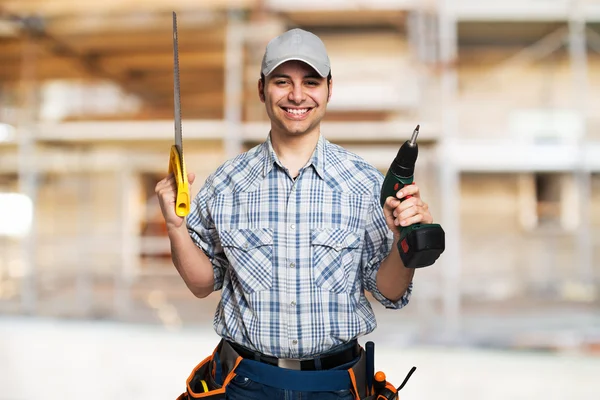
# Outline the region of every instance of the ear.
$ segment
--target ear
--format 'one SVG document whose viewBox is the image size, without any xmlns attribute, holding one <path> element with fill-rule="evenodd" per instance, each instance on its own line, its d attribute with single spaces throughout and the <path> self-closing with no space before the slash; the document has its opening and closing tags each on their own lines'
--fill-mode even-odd
<svg viewBox="0 0 600 400">
<path fill-rule="evenodd" d="M 333 84 L 332 79 L 329 80 L 328 91 L 328 98 L 327 102 L 329 102 L 331 98 L 333 89 Z"/>
<path fill-rule="evenodd" d="M 258 90 L 259 98 L 262 103 L 265 103 L 264 86 L 263 82 L 260 78 L 258 81 Z"/>
</svg>

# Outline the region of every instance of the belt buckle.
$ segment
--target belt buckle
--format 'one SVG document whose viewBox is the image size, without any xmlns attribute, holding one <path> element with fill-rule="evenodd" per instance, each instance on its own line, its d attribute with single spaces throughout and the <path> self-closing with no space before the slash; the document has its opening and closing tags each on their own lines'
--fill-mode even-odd
<svg viewBox="0 0 600 400">
<path fill-rule="evenodd" d="M 295 359 L 283 359 L 279 358 L 281 359 L 277 359 L 277 365 L 282 368 L 294 370 L 301 370 L 301 360 Z"/>
</svg>

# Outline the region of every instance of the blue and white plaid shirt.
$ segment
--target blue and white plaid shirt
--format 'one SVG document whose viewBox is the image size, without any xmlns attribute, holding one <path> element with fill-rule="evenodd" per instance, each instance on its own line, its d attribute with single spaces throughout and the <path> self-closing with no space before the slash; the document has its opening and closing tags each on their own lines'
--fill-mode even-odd
<svg viewBox="0 0 600 400">
<path fill-rule="evenodd" d="M 379 199 L 383 176 L 379 171 L 357 156 L 321 137 L 310 160 L 299 172 L 297 179 L 292 179 L 273 151 L 270 136 L 265 142 L 223 164 L 208 179 L 194 200 L 186 223 L 193 240 L 211 260 L 214 270 L 214 289 L 223 291 L 214 319 L 214 328 L 220 336 L 265 354 L 281 358 L 302 358 L 316 355 L 374 330 L 377 324 L 370 304 L 364 293 L 364 289 L 372 293 L 373 297 L 387 308 L 400 309 L 408 303 L 413 283 L 398 302 L 391 302 L 379 292 L 376 285 L 376 274 L 383 259 L 388 255 L 393 243 L 393 235 L 386 225 Z"/>
</svg>

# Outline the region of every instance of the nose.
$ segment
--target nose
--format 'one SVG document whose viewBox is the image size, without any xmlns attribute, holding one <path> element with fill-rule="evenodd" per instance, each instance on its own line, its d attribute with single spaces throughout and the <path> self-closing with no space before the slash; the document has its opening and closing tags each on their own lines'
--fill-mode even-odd
<svg viewBox="0 0 600 400">
<path fill-rule="evenodd" d="M 296 104 L 301 104 L 304 98 L 304 93 L 301 84 L 294 84 L 290 90 L 288 97 L 288 99 Z"/>
</svg>

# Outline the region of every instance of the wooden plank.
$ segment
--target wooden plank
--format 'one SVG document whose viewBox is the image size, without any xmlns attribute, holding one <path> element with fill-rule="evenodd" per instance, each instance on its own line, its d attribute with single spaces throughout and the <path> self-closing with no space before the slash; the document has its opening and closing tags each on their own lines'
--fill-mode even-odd
<svg viewBox="0 0 600 400">
<path fill-rule="evenodd" d="M 180 73 L 181 92 L 215 91 L 224 89 L 224 71 L 220 70 L 215 70 L 200 74 L 196 71 L 191 71 L 184 73 Z M 167 92 L 171 93 L 173 90 L 173 71 L 161 71 L 156 73 L 144 73 L 138 78 L 130 78 L 126 80 L 132 85 L 150 87 L 157 92 Z"/>
<path fill-rule="evenodd" d="M 520 21 L 486 21 L 484 22 L 461 22 L 457 27 L 458 39 L 460 47 L 471 46 L 479 46 L 483 47 L 502 46 L 523 47 L 534 43 L 555 31 L 566 24 L 561 22 L 551 21 L 540 22 L 528 21 L 524 22 Z"/>
<path fill-rule="evenodd" d="M 68 142 L 85 141 L 135 141 L 158 140 L 173 140 L 173 121 L 155 120 L 147 121 L 107 121 L 101 122 L 91 121 L 56 123 L 40 123 L 36 129 L 36 139 L 46 141 L 64 141 Z M 218 120 L 198 120 L 186 119 L 183 128 L 186 132 L 186 139 L 217 140 L 224 136 L 225 122 Z"/>
<path fill-rule="evenodd" d="M 300 8 L 317 12 L 338 12 L 343 13 L 349 11 L 357 11 L 367 13 L 374 11 L 385 11 L 408 10 L 435 6 L 435 1 L 427 0 L 330 0 L 326 1 L 320 0 L 304 0 L 301 8 L 295 3 L 288 0 L 268 0 L 270 10 L 283 11 L 294 11 Z"/>
<path fill-rule="evenodd" d="M 129 32 L 98 32 L 93 34 L 79 35 L 71 35 L 67 33 L 60 33 L 50 30 L 58 39 L 62 41 L 75 51 L 82 54 L 103 54 L 131 52 L 172 51 L 173 43 L 171 30 L 166 30 L 158 29 Z M 180 52 L 199 51 L 215 51 L 224 48 L 224 29 L 219 28 L 215 29 L 196 29 L 178 30 L 179 36 L 179 48 Z"/>
<path fill-rule="evenodd" d="M 212 118 L 214 119 L 223 118 L 224 93 L 221 91 L 192 91 L 181 93 L 181 99 L 182 115 L 184 119 L 197 118 Z M 145 118 L 173 118 L 173 96 L 172 92 L 167 92 L 159 94 L 154 92 L 151 97 L 147 98 L 142 110 L 137 113 L 136 118 L 142 119 Z"/>
<path fill-rule="evenodd" d="M 133 34 L 155 32 L 161 32 L 166 33 L 168 37 L 172 27 L 172 13 L 165 11 L 160 12 L 152 11 L 138 11 L 132 12 L 112 13 L 108 15 L 98 14 L 68 15 L 61 15 L 47 18 L 45 22 L 45 29 L 57 35 L 79 35 L 123 33 L 127 32 Z M 195 9 L 178 12 L 177 17 L 178 28 L 180 32 L 222 28 L 226 22 L 226 12 Z"/>
<path fill-rule="evenodd" d="M 441 126 L 437 123 L 432 121 L 414 121 L 399 121 L 395 122 L 383 121 L 344 122 L 338 121 L 323 121 L 321 128 L 322 133 L 329 139 L 336 142 L 355 143 L 359 142 L 376 143 L 396 143 L 401 144 L 409 137 L 417 123 L 421 122 L 421 132 L 418 139 L 421 143 L 438 141 L 442 134 Z M 262 141 L 269 129 L 269 122 L 259 122 L 245 123 L 242 128 L 244 140 L 251 142 Z M 390 162 L 394 157 L 385 157 L 386 162 Z M 398 147 L 392 147 L 394 152 L 398 152 Z"/>
<path fill-rule="evenodd" d="M 158 70 L 173 69 L 173 56 L 172 52 L 163 52 L 161 53 L 144 53 L 125 55 L 112 55 L 101 57 L 98 61 L 99 66 L 110 73 L 117 74 L 122 73 L 123 70 L 131 69 Z M 224 53 L 220 51 L 200 52 L 184 51 L 179 53 L 179 63 L 182 68 L 193 68 L 199 70 L 204 70 L 224 67 Z"/>
<path fill-rule="evenodd" d="M 101 58 L 96 62 L 98 70 L 96 76 L 104 76 L 108 74 L 114 78 L 121 79 L 129 79 L 131 74 L 138 70 L 143 74 L 156 72 L 163 73 L 173 72 L 173 55 L 168 53 L 133 54 L 129 56 L 110 56 Z M 71 76 L 75 78 L 95 75 L 92 67 L 88 72 L 84 67 L 83 61 L 75 57 L 42 56 L 37 60 L 38 77 L 42 79 L 63 78 Z M 221 71 L 223 63 L 223 52 L 217 52 L 203 53 L 188 52 L 181 54 L 180 61 L 181 72 L 187 76 L 194 73 L 201 77 L 204 73 L 214 78 L 214 71 Z M 20 59 L 13 59 L 9 60 L 2 60 L 2 68 L 0 68 L 0 79 L 4 80 L 17 79 L 21 72 L 22 64 Z M 108 73 L 103 75 L 102 71 Z"/>
<path fill-rule="evenodd" d="M 50 41 L 46 38 L 41 38 L 29 39 L 25 36 L 17 38 L 10 38 L 6 40 L 0 39 L 0 61 L 11 60 L 20 60 L 25 51 L 32 51 L 39 57 L 51 55 L 52 56 L 57 51 L 56 44 Z M 27 49 L 27 46 L 32 46 L 32 49 Z"/>
<path fill-rule="evenodd" d="M 189 119 L 224 119 L 224 114 L 222 104 L 210 104 L 208 103 L 188 106 L 186 101 L 186 106 L 182 106 L 182 115 L 184 123 Z M 129 120 L 134 119 L 142 120 L 153 119 L 166 119 L 172 121 L 173 117 L 173 108 L 171 104 L 170 106 L 154 107 L 149 106 L 145 107 L 133 116 L 130 115 L 124 116 L 120 119 L 125 119 Z M 110 120 L 119 119 L 120 117 L 117 115 L 109 117 Z"/>
<path fill-rule="evenodd" d="M 19 38 L 0 38 L 0 60 L 11 60 L 20 59 L 22 56 L 24 48 L 24 41 Z"/>
<path fill-rule="evenodd" d="M 86 122 L 91 120 L 96 121 L 134 121 L 157 120 L 168 120 L 171 125 L 173 124 L 173 105 L 164 106 L 166 105 L 156 107 L 149 104 L 144 104 L 141 109 L 133 113 L 120 113 L 101 115 L 96 114 L 92 115 L 81 114 L 69 116 L 62 120 L 66 122 L 76 122 L 74 121 Z M 186 121 L 191 119 L 212 120 L 221 120 L 224 118 L 223 109 L 220 105 L 210 104 L 207 103 L 200 106 L 182 107 L 183 120 Z"/>
<path fill-rule="evenodd" d="M 3 67 L 0 71 L 0 80 L 19 80 L 23 66 L 23 57 L 26 46 L 31 45 L 35 64 L 36 74 L 36 79 L 54 79 L 91 77 L 95 72 L 89 62 L 62 44 L 47 36 L 43 36 L 30 39 L 23 37 L 14 41 L 7 42 L 8 53 L 0 53 L 0 62 Z"/>
<path fill-rule="evenodd" d="M 82 66 L 70 59 L 55 57 L 50 58 L 42 58 L 36 63 L 35 72 L 35 79 L 40 80 L 61 79 L 74 78 L 91 77 L 91 73 Z M 3 61 L 0 70 L 0 81 L 18 81 L 21 77 L 23 66 L 21 60 L 17 60 Z"/>
<path fill-rule="evenodd" d="M 259 1 L 255 0 L 173 0 L 169 1 L 159 0 L 106 0 L 98 1 L 46 0 L 0 0 L 0 4 L 6 11 L 23 15 L 28 15 L 32 14 L 46 16 L 88 14 L 112 14 L 122 12 L 134 12 L 147 11 L 164 12 L 203 9 L 224 10 L 232 8 L 240 8 L 247 9 L 255 7 Z"/>
<path fill-rule="evenodd" d="M 125 163 L 130 167 L 138 170 L 147 171 L 164 172 L 168 164 L 168 145 L 164 153 L 150 152 L 146 151 L 142 152 L 125 153 L 118 150 L 96 150 L 84 155 L 74 152 L 45 152 L 38 155 L 32 164 L 36 171 L 44 173 L 56 173 L 61 174 L 77 172 L 108 172 L 118 170 Z M 186 156 L 186 166 L 193 169 L 195 173 L 210 173 L 216 163 L 222 162 L 222 156 L 219 151 L 199 154 L 190 151 Z M 18 159 L 16 153 L 0 158 L 0 173 L 3 175 L 16 173 L 18 169 Z M 84 137 L 75 139 L 76 142 L 94 142 Z M 166 140 L 172 140 L 171 136 L 168 129 L 165 133 Z"/>
<path fill-rule="evenodd" d="M 182 110 L 185 106 L 189 109 L 208 106 L 213 107 L 217 106 L 222 108 L 224 103 L 224 93 L 221 91 L 204 91 L 200 92 L 190 92 L 181 94 L 181 100 Z M 173 95 L 163 97 L 152 103 L 155 106 L 160 106 L 173 109 Z"/>
<path fill-rule="evenodd" d="M 361 26 L 391 26 L 400 28 L 404 26 L 406 15 L 406 11 L 402 10 L 344 10 L 292 11 L 286 10 L 279 13 L 294 24 L 307 27 L 324 27 L 329 29 L 333 27 L 348 27 L 353 28 Z"/>
</svg>

